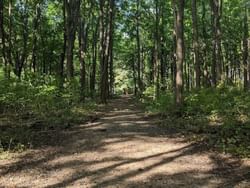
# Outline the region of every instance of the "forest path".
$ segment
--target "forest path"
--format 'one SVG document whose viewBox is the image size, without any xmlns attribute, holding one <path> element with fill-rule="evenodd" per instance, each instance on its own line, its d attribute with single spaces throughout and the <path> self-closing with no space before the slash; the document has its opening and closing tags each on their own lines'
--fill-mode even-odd
<svg viewBox="0 0 250 188">
<path fill-rule="evenodd" d="M 202 187 L 206 188 L 219 187 L 250 187 L 250 166 L 249 161 L 240 160 L 232 157 L 207 151 L 206 147 L 199 144 L 191 143 L 187 141 L 179 134 L 175 132 L 158 125 L 156 118 L 147 117 L 140 106 L 136 101 L 129 97 L 122 97 L 113 101 L 105 108 L 103 116 L 95 121 L 58 133 L 45 133 L 51 135 L 51 144 L 46 146 L 35 149 L 22 154 L 18 155 L 12 160 L 0 161 L 0 187 L 44 187 L 48 188 L 59 187 L 101 187 L 153 187 L 185 187 L 189 188 Z"/>
</svg>

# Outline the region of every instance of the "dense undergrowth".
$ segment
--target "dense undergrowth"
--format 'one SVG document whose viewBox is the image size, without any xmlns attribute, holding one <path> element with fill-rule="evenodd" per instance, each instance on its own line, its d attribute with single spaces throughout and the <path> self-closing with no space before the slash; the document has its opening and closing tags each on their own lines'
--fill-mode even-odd
<svg viewBox="0 0 250 188">
<path fill-rule="evenodd" d="M 40 76 L 39 78 L 37 77 L 30 77 L 26 78 L 21 82 L 16 79 L 5 80 L 1 78 L 0 85 L 0 152 L 8 150 L 13 151 L 17 150 L 19 151 L 34 145 L 33 140 L 41 131 L 60 130 L 82 123 L 88 120 L 89 116 L 95 107 L 95 103 L 89 102 L 84 103 L 79 102 L 79 93 L 77 84 L 71 84 L 71 86 L 66 86 L 64 90 L 60 91 L 56 85 L 56 80 L 52 77 L 45 76 L 47 77 Z"/>
<path fill-rule="evenodd" d="M 175 109 L 173 102 L 174 101 L 172 93 L 168 93 L 163 95 L 152 104 L 152 100 L 148 100 L 149 93 L 145 93 L 144 102 L 148 111 L 162 114 L 164 120 L 162 124 L 167 127 L 172 128 L 185 134 L 196 140 L 202 141 L 209 146 L 215 147 L 224 152 L 232 153 L 244 157 L 250 157 L 250 97 L 249 92 L 244 92 L 240 89 L 225 87 L 213 89 L 202 89 L 198 91 L 196 90 L 185 94 L 185 100 L 183 108 L 181 109 L 181 113 Z"/>
</svg>

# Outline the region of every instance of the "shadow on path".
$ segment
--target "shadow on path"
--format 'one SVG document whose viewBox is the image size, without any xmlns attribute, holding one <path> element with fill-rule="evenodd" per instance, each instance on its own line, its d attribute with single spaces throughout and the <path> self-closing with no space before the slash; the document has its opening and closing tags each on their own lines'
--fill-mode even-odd
<svg viewBox="0 0 250 188">
<path fill-rule="evenodd" d="M 153 187 L 250 187 L 250 170 L 249 161 L 244 161 L 228 156 L 209 152 L 205 146 L 198 143 L 188 143 L 179 133 L 165 129 L 157 125 L 157 118 L 152 119 L 146 117 L 141 107 L 136 101 L 129 97 L 124 97 L 113 100 L 108 106 L 101 109 L 104 114 L 102 118 L 84 125 L 80 125 L 69 130 L 56 133 L 50 133 L 51 144 L 41 147 L 35 149 L 19 156 L 15 159 L 11 161 L 0 161 L 0 186 L 7 187 L 15 186 L 18 187 L 45 187 L 49 188 L 60 187 Z"/>
</svg>

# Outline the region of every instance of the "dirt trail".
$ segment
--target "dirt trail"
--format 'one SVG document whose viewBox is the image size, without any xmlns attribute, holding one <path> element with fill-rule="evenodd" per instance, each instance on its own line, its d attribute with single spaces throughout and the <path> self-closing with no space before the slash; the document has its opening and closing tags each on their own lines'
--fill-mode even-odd
<svg viewBox="0 0 250 188">
<path fill-rule="evenodd" d="M 124 97 L 113 100 L 107 107 L 103 117 L 94 122 L 79 126 L 60 133 L 48 133 L 51 140 L 47 146 L 40 147 L 22 154 L 18 155 L 12 160 L 0 161 L 0 187 L 44 187 L 48 188 L 59 187 L 91 187 L 95 188 L 100 187 L 165 187 L 184 187 L 191 188 L 202 187 L 206 188 L 219 187 L 250 187 L 250 164 L 248 160 L 242 161 L 232 157 L 207 151 L 206 148 L 198 144 L 188 142 L 178 134 L 159 126 L 155 123 L 156 119 L 146 117 L 142 109 L 134 100 L 128 97 Z"/>
</svg>

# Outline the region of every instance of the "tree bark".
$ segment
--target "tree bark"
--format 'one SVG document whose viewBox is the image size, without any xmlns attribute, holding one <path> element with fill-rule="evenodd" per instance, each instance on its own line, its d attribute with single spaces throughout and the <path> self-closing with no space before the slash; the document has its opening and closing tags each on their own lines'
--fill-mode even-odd
<svg viewBox="0 0 250 188">
<path fill-rule="evenodd" d="M 5 39 L 5 35 L 4 22 L 4 1 L 2 1 L 4 0 L 0 1 L 0 44 L 2 56 L 2 62 L 4 67 L 5 77 L 7 78 L 9 77 L 7 72 L 8 68 L 8 63 L 6 57 L 6 53 L 5 48 L 6 50 L 5 41 L 6 43 Z"/>
<path fill-rule="evenodd" d="M 113 36 L 114 32 L 114 24 L 115 8 L 115 2 L 114 0 L 110 0 L 110 13 L 109 28 L 110 26 L 109 33 L 110 36 L 109 41 L 109 50 L 108 54 L 109 58 L 109 90 L 109 96 L 112 96 L 114 93 L 114 84 L 115 80 L 113 66 L 113 44 L 114 40 Z"/>
<path fill-rule="evenodd" d="M 156 12 L 155 19 L 155 32 L 154 49 L 154 83 L 155 93 L 154 95 L 155 99 L 158 99 L 160 95 L 160 91 L 159 74 L 159 67 L 160 61 L 159 56 L 159 52 L 160 46 L 159 48 L 160 43 L 159 32 L 159 20 L 160 22 L 159 15 L 159 0 L 155 0 L 155 14 Z"/>
<path fill-rule="evenodd" d="M 249 38 L 248 21 L 248 14 L 247 9 L 245 6 L 244 22 L 243 20 L 244 29 L 243 34 L 244 32 L 243 41 L 243 58 L 244 74 L 244 89 L 247 90 L 248 88 L 248 63 L 249 55 L 248 48 L 249 50 L 248 42 Z"/>
<path fill-rule="evenodd" d="M 104 10 L 105 2 L 104 0 L 100 0 L 100 67 L 101 65 L 100 70 L 101 77 L 100 84 L 100 97 L 101 103 L 107 103 L 108 81 L 108 57 L 109 39 L 109 28 L 108 24 L 105 24 L 105 21 L 109 20 L 106 18 L 108 17 Z M 106 32 L 105 30 L 106 27 Z"/>
<path fill-rule="evenodd" d="M 59 67 L 58 71 L 59 69 L 59 88 L 61 89 L 63 88 L 64 80 L 64 64 L 66 51 L 67 43 L 67 37 L 66 20 L 66 0 L 63 0 L 62 13 L 63 11 L 63 44 L 60 60 Z"/>
<path fill-rule="evenodd" d="M 138 84 L 138 89 L 136 93 L 140 95 L 142 91 L 142 86 L 141 82 L 142 84 L 141 75 L 141 47 L 140 30 L 140 0 L 137 0 L 136 3 L 136 37 L 137 53 L 137 73 L 138 77 L 137 79 L 138 83 L 137 86 Z"/>
<path fill-rule="evenodd" d="M 97 47 L 98 35 L 99 23 L 100 25 L 99 17 L 96 24 L 96 27 L 93 32 L 92 50 L 92 71 L 90 79 L 90 83 L 91 97 L 93 98 L 95 94 L 96 77 L 96 72 L 97 56 Z"/>
<path fill-rule="evenodd" d="M 33 71 L 36 72 L 36 65 L 37 53 L 36 55 L 37 51 L 37 42 L 38 34 L 38 30 L 40 19 L 41 13 L 40 4 L 39 2 L 36 6 L 36 12 L 33 22 L 33 38 L 32 55 L 32 64 L 31 62 L 33 69 Z"/>
<path fill-rule="evenodd" d="M 172 51 L 172 55 L 171 70 L 171 74 L 172 88 L 174 92 L 176 88 L 176 57 L 177 59 L 176 48 L 177 43 L 176 38 L 177 40 L 176 35 L 176 29 L 177 15 L 176 4 L 176 0 L 172 0 L 173 14 L 174 19 L 173 28 L 174 28 L 173 31 L 172 39 L 173 39 Z"/>
<path fill-rule="evenodd" d="M 12 0 L 9 0 L 8 13 L 9 20 L 8 25 L 9 29 L 8 27 L 8 45 L 7 60 L 8 58 L 7 68 L 6 73 L 7 71 L 7 76 L 9 79 L 10 75 L 10 68 L 13 64 L 12 59 Z"/>
<path fill-rule="evenodd" d="M 87 18 L 80 14 L 79 21 L 79 33 L 78 31 L 79 37 L 79 52 L 80 70 L 80 98 L 83 103 L 85 100 L 87 88 L 86 83 L 86 69 L 85 60 L 88 46 L 89 28 L 89 23 L 87 19 L 90 17 L 91 11 L 86 9 L 85 1 L 83 1 L 83 11 L 86 12 L 88 11 L 88 15 L 87 13 L 88 18 Z M 91 6 L 90 10 L 92 8 Z"/>
<path fill-rule="evenodd" d="M 27 43 L 28 45 L 28 34 L 29 36 L 28 29 L 28 21 L 29 17 L 28 12 L 28 6 L 27 1 L 28 0 L 24 1 L 24 8 L 21 14 L 22 24 L 23 22 L 22 29 L 22 48 L 21 50 L 16 47 L 13 50 L 16 52 L 15 57 L 15 63 L 14 72 L 16 76 L 20 79 L 21 79 L 22 70 L 27 59 L 28 48 Z M 11 56 L 12 50 L 12 48 L 10 44 L 9 49 L 10 56 Z M 10 27 L 10 30 L 12 30 L 12 27 Z M 12 23 L 9 24 L 12 26 Z M 11 36 L 11 31 L 10 34 Z M 11 10 L 9 11 L 11 12 Z M 9 14 L 11 15 L 11 13 Z"/>
<path fill-rule="evenodd" d="M 185 0 L 175 0 L 176 12 L 177 13 L 176 18 L 176 29 L 175 27 L 176 33 L 176 42 L 177 40 L 176 51 L 177 56 L 176 65 L 176 81 L 175 98 L 176 106 L 178 107 L 182 107 L 183 103 L 183 73 L 184 53 L 184 10 Z"/>
<path fill-rule="evenodd" d="M 67 65 L 67 76 L 70 81 L 74 76 L 73 54 L 75 39 L 77 23 L 79 17 L 80 5 L 80 0 L 66 0 L 66 5 L 65 3 L 66 11 L 66 23 L 67 41 L 66 53 Z"/>
<path fill-rule="evenodd" d="M 192 25 L 193 33 L 193 39 L 194 57 L 194 61 L 196 76 L 196 88 L 200 89 L 200 82 L 201 73 L 200 66 L 199 49 L 199 39 L 198 34 L 197 11 L 197 2 L 196 0 L 192 0 L 192 19 L 193 27 Z"/>
<path fill-rule="evenodd" d="M 217 83 L 217 82 L 221 80 L 222 69 L 221 68 L 221 31 L 220 24 L 221 14 L 222 0 L 211 0 L 210 2 L 211 6 L 212 16 L 212 23 L 213 39 L 213 43 L 212 62 L 212 83 L 213 87 L 216 87 Z"/>
</svg>

